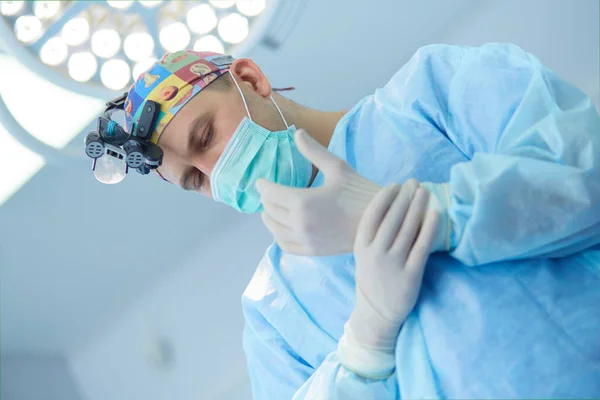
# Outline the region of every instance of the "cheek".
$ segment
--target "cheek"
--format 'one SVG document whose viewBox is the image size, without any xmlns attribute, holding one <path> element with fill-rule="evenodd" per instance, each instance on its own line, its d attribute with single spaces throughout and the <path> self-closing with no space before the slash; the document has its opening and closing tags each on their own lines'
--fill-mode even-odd
<svg viewBox="0 0 600 400">
<path fill-rule="evenodd" d="M 210 177 L 214 168 L 223 152 L 229 140 L 223 140 L 219 139 L 218 141 L 216 140 L 213 146 L 200 157 L 198 158 L 202 158 L 196 161 L 196 167 L 201 171 Z"/>
<path fill-rule="evenodd" d="M 212 190 L 210 184 L 210 177 L 214 168 L 222 154 L 225 148 L 231 139 L 239 124 L 240 123 L 229 123 L 221 124 L 220 127 L 215 126 L 214 129 L 217 132 L 212 145 L 208 151 L 203 154 L 202 160 L 197 167 L 208 176 L 205 183 L 200 193 L 206 196 L 212 198 Z"/>
</svg>

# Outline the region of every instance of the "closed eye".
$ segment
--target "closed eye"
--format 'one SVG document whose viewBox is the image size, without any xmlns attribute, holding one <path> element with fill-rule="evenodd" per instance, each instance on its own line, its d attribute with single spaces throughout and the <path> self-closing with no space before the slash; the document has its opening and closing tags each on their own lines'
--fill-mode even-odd
<svg viewBox="0 0 600 400">
<path fill-rule="evenodd" d="M 200 142 L 200 149 L 198 150 L 202 151 L 206 150 L 209 146 L 212 140 L 214 135 L 213 126 L 212 122 L 208 124 L 202 136 L 202 138 Z"/>
<path fill-rule="evenodd" d="M 204 184 L 205 180 L 205 174 L 198 170 L 196 170 L 194 174 L 193 179 L 192 190 L 196 190 L 197 191 L 201 190 Z"/>
<path fill-rule="evenodd" d="M 213 138 L 213 122 L 212 117 L 206 116 L 202 118 L 199 118 L 193 123 L 188 138 L 187 151 L 188 156 L 198 155 L 204 151 L 210 144 Z"/>
<path fill-rule="evenodd" d="M 184 190 L 189 191 L 197 191 L 201 189 L 204 183 L 205 179 L 205 175 L 201 171 L 194 167 L 189 167 L 182 176 L 180 181 L 180 185 Z"/>
</svg>

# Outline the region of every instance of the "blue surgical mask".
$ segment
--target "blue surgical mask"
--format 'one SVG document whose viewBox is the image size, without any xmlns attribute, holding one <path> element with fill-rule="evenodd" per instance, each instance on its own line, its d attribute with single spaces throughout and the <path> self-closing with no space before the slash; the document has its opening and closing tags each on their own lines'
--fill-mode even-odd
<svg viewBox="0 0 600 400">
<path fill-rule="evenodd" d="M 281 185 L 297 187 L 307 187 L 312 176 L 312 165 L 299 151 L 294 140 L 295 126 L 289 126 L 277 104 L 271 96 L 271 100 L 277 109 L 287 129 L 282 131 L 272 132 L 252 121 L 244 96 L 235 78 L 231 75 L 244 103 L 248 116 L 243 119 L 215 165 L 210 177 L 212 193 L 214 200 L 228 205 L 239 211 L 246 213 L 253 213 L 262 211 L 260 196 L 255 186 L 257 180 L 263 178 Z"/>
</svg>

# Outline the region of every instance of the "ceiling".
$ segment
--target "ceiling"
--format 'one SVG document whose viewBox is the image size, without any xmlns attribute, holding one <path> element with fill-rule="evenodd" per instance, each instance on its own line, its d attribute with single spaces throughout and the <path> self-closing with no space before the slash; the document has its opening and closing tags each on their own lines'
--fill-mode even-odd
<svg viewBox="0 0 600 400">
<path fill-rule="evenodd" d="M 132 175 L 121 185 L 105 186 L 95 181 L 90 169 L 45 166 L 0 208 L 0 286 L 2 351 L 12 353 L 63 353 L 86 345 L 126 309 L 192 259 L 200 260 L 198 268 L 219 268 L 220 254 L 210 246 L 210 239 L 222 234 L 235 232 L 241 224 L 245 224 L 237 236 L 229 236 L 232 241 L 241 241 L 254 230 L 263 230 L 258 219 L 240 215 L 203 197 L 181 191 L 159 180 Z M 379 0 L 368 2 L 342 0 L 309 1 L 300 21 L 282 49 L 257 48 L 251 54 L 275 86 L 296 86 L 291 98 L 310 107 L 330 110 L 347 108 L 386 82 L 409 58 L 419 46 L 434 42 L 469 44 L 477 45 L 487 41 L 511 41 L 538 55 L 546 63 L 598 99 L 598 6 L 595 0 L 568 2 L 561 0 L 498 1 L 472 0 L 424 0 L 418 1 Z M 43 119 L 44 129 L 60 130 L 63 122 L 79 116 L 74 110 L 77 100 L 62 103 Z M 38 100 L 33 108 L 18 111 L 33 123 L 41 104 Z M 229 291 L 225 285 L 214 285 L 219 289 L 218 296 L 239 296 L 239 285 Z M 72 143 L 79 146 L 83 138 L 77 136 Z M 252 271 L 249 265 L 244 276 Z"/>
</svg>

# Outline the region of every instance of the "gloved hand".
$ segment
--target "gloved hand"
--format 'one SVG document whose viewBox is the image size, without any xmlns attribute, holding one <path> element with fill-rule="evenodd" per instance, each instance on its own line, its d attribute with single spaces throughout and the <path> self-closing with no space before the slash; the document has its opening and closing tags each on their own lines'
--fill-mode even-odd
<svg viewBox="0 0 600 400">
<path fill-rule="evenodd" d="M 279 185 L 262 179 L 256 183 L 264 209 L 262 216 L 264 223 L 274 236 L 276 241 L 283 250 L 299 255 L 320 256 L 351 252 L 359 220 L 364 210 L 374 195 L 383 188 L 379 185 L 359 175 L 345 162 L 334 155 L 312 138 L 304 131 L 300 130 L 296 133 L 295 140 L 298 148 L 307 159 L 325 175 L 324 185 L 317 188 L 296 188 Z"/>
<path fill-rule="evenodd" d="M 311 188 L 297 188 L 279 185 L 263 179 L 257 181 L 257 186 L 264 209 L 262 216 L 263 221 L 281 248 L 292 254 L 308 256 L 323 256 L 351 252 L 360 218 L 370 201 L 383 187 L 359 175 L 347 163 L 330 152 L 302 130 L 298 130 L 295 137 L 298 148 L 309 161 L 325 175 L 324 183 L 321 187 Z M 449 206 L 448 184 L 423 183 L 422 186 L 432 193 L 428 208 L 437 211 L 441 218 L 440 225 L 433 246 L 434 251 L 450 250 L 451 223 L 447 210 Z"/>
<path fill-rule="evenodd" d="M 346 325 L 338 346 L 338 356 L 342 364 L 348 369 L 367 378 L 382 379 L 390 375 L 395 367 L 395 345 L 401 326 L 415 305 L 419 294 L 424 270 L 436 235 L 438 220 L 438 213 L 428 209 L 429 192 L 419 186 L 415 180 L 409 180 L 401 189 L 399 185 L 389 186 L 376 195 L 365 211 L 359 225 L 354 250 L 356 265 L 356 305 Z"/>
</svg>

